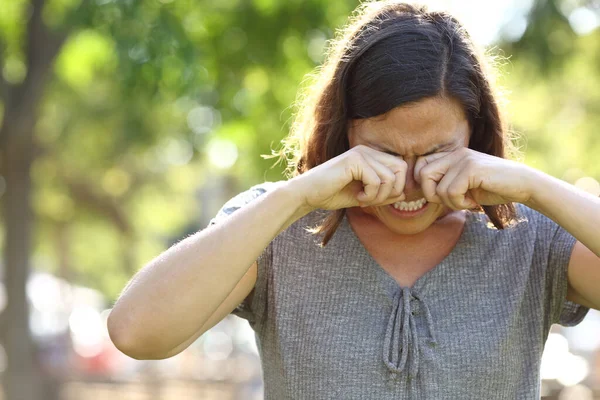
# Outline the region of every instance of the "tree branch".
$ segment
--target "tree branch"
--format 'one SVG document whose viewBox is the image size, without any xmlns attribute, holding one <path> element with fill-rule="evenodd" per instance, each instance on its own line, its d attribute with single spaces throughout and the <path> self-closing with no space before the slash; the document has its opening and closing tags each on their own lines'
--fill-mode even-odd
<svg viewBox="0 0 600 400">
<path fill-rule="evenodd" d="M 14 135 L 16 140 L 19 141 L 19 136 L 33 128 L 36 114 L 36 110 L 45 88 L 45 83 L 54 59 L 67 37 L 66 33 L 59 33 L 52 31 L 44 24 L 42 16 L 45 0 L 31 0 L 31 9 L 30 16 L 27 22 L 27 28 L 25 41 L 26 45 L 25 53 L 26 73 L 25 79 L 19 85 L 5 85 L 3 95 L 4 101 L 4 116 L 0 130 L 0 148 L 7 143 L 9 134 Z"/>
<path fill-rule="evenodd" d="M 0 72 L 0 101 L 2 101 L 5 105 L 7 101 L 7 97 L 8 83 L 5 79 L 3 74 Z M 4 43 L 0 41 L 0 71 L 4 68 L 5 58 L 6 47 Z"/>
<path fill-rule="evenodd" d="M 106 195 L 101 194 L 88 183 L 83 180 L 69 176 L 62 175 L 62 179 L 67 185 L 72 196 L 85 207 L 87 206 L 105 216 L 114 223 L 121 233 L 129 236 L 133 231 L 128 219 L 125 214 L 114 199 Z"/>
</svg>

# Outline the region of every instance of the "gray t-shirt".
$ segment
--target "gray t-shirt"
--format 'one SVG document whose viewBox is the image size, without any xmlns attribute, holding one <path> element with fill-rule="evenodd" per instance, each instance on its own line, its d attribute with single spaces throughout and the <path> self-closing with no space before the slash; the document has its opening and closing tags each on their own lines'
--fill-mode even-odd
<svg viewBox="0 0 600 400">
<path fill-rule="evenodd" d="M 345 217 L 326 247 L 318 247 L 319 239 L 305 230 L 322 220 L 325 211 L 318 210 L 298 220 L 275 238 L 258 258 L 258 275 L 255 288 L 233 313 L 248 320 L 255 333 L 262 364 L 266 399 L 526 399 L 540 399 L 540 366 L 542 353 L 551 325 L 573 326 L 581 322 L 589 309 L 566 300 L 568 263 L 575 239 L 552 220 L 522 205 L 516 205 L 522 221 L 504 230 L 493 229 L 483 213 L 468 213 L 463 233 L 452 252 L 438 265 L 419 279 L 411 288 L 401 287 L 367 252 Z M 215 223 L 272 188 L 275 183 L 267 182 L 253 187 L 230 200 L 210 223 Z"/>
</svg>

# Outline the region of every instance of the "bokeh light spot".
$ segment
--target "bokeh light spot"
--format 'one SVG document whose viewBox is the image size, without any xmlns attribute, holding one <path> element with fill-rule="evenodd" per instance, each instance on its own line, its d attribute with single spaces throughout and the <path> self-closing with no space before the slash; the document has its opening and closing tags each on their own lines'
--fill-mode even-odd
<svg viewBox="0 0 600 400">
<path fill-rule="evenodd" d="M 595 196 L 600 196 L 600 183 L 591 177 L 582 177 L 575 182 L 575 186 Z"/>
<path fill-rule="evenodd" d="M 234 165 L 238 157 L 238 152 L 237 147 L 232 141 L 216 138 L 209 141 L 207 145 L 206 149 L 210 163 L 214 166 L 221 169 L 227 169 Z"/>
<path fill-rule="evenodd" d="M 574 31 L 579 35 L 586 35 L 590 33 L 600 26 L 600 18 L 597 13 L 586 7 L 578 7 L 572 12 L 570 14 L 568 18 L 570 24 Z"/>
<path fill-rule="evenodd" d="M 131 183 L 131 178 L 129 174 L 125 171 L 119 168 L 112 168 L 106 171 L 102 179 L 102 186 L 103 190 L 111 195 L 115 196 L 119 196 L 126 192 L 129 188 Z"/>
<path fill-rule="evenodd" d="M 263 94 L 268 90 L 270 85 L 269 80 L 267 73 L 264 69 L 260 68 L 252 68 L 246 75 L 244 79 L 244 87 L 248 89 L 253 95 L 259 96 Z"/>
<path fill-rule="evenodd" d="M 191 108 L 187 116 L 187 123 L 189 128 L 196 134 L 202 134 L 210 132 L 220 124 L 220 113 L 212 107 L 202 106 Z"/>
</svg>

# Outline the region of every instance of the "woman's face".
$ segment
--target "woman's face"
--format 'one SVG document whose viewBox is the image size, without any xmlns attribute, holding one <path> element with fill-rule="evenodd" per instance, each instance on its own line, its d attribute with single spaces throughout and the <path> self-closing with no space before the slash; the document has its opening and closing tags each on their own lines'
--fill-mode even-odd
<svg viewBox="0 0 600 400">
<path fill-rule="evenodd" d="M 404 191 L 407 202 L 425 199 L 421 188 L 412 175 L 417 157 L 441 151 L 452 151 L 469 145 L 469 125 L 461 105 L 455 100 L 436 97 L 431 97 L 406 106 L 397 107 L 382 115 L 370 118 L 351 121 L 348 135 L 350 147 L 362 144 L 377 150 L 401 157 L 408 165 L 408 169 Z M 408 235 L 423 232 L 440 218 L 453 211 L 443 205 L 426 202 L 423 208 L 413 211 L 396 211 L 392 205 L 364 207 L 362 211 L 376 217 L 394 233 Z"/>
</svg>

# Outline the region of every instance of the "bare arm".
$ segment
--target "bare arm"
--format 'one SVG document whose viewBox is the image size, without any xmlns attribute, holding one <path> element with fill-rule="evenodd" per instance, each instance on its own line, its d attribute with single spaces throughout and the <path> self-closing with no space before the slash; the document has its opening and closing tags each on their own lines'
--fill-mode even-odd
<svg viewBox="0 0 600 400">
<path fill-rule="evenodd" d="M 257 279 L 257 263 L 256 260 L 247 272 L 228 296 L 207 320 L 204 325 L 187 340 L 168 352 L 163 358 L 168 358 L 176 355 L 186 349 L 200 337 L 205 332 L 212 328 L 228 315 L 230 314 L 232 310 L 240 304 L 254 287 Z"/>
<path fill-rule="evenodd" d="M 255 262 L 274 237 L 298 219 L 315 209 L 333 210 L 361 205 L 388 205 L 405 198 L 403 191 L 407 165 L 401 158 L 359 145 L 279 185 L 234 213 L 220 224 L 210 227 L 187 238 L 164 252 L 137 273 L 121 295 L 108 318 L 109 333 L 114 344 L 125 354 L 137 359 L 154 359 L 165 358 L 178 353 L 204 332 L 229 313 L 250 293 L 256 281 Z"/>
<path fill-rule="evenodd" d="M 276 235 L 313 209 L 303 206 L 302 199 L 291 186 L 291 181 L 287 181 L 259 197 L 230 216 L 220 224 L 209 227 L 177 243 L 154 259 L 138 272 L 124 290 L 109 315 L 108 326 L 111 341 L 125 354 L 138 359 L 158 359 L 168 357 L 180 351 L 230 312 L 250 293 L 256 280 L 256 274 L 248 273 L 258 257 Z"/>
</svg>

